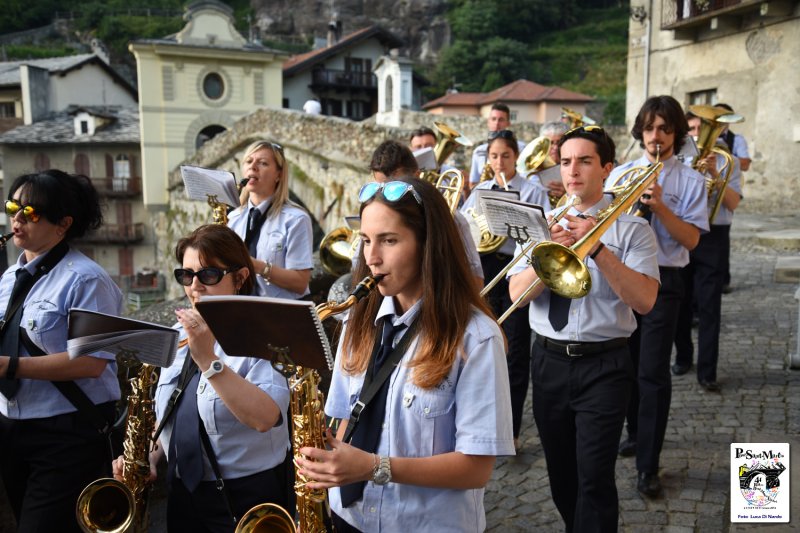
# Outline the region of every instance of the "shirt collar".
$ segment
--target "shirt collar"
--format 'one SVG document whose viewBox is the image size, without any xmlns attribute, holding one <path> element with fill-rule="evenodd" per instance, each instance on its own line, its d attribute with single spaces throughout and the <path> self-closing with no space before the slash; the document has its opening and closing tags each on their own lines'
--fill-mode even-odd
<svg viewBox="0 0 800 533">
<path fill-rule="evenodd" d="M 410 327 L 420 310 L 422 303 L 422 299 L 419 300 L 401 316 L 398 317 L 393 297 L 385 296 L 380 306 L 374 322 L 377 327 L 381 320 L 388 317 L 392 320 L 392 324 L 396 326 L 397 325 L 404 324 L 408 327 Z"/>
<path fill-rule="evenodd" d="M 257 205 L 257 206 L 253 204 L 251 200 L 248 200 L 248 210 L 255 207 L 260 211 L 262 215 L 266 213 L 272 201 L 272 197 L 270 197 L 264 201 Z"/>
</svg>

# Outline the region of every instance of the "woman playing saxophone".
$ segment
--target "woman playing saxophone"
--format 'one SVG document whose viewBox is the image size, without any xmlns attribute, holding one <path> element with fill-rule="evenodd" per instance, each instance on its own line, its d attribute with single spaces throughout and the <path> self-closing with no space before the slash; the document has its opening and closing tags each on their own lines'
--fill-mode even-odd
<svg viewBox="0 0 800 533">
<path fill-rule="evenodd" d="M 192 308 L 176 310 L 182 342 L 173 365 L 162 370 L 155 396 L 157 420 L 167 419 L 154 451 L 150 454 L 151 478 L 155 480 L 156 464 L 166 456 L 168 463 L 168 484 L 167 525 L 169 531 L 210 531 L 233 532 L 238 518 L 257 503 L 272 502 L 285 508 L 289 505 L 286 467 L 289 442 L 287 424 L 284 417 L 289 404 L 289 391 L 285 379 L 266 360 L 244 357 L 229 357 L 222 351 L 202 317 Z M 203 295 L 251 294 L 254 286 L 254 268 L 246 247 L 231 229 L 217 224 L 199 228 L 178 243 L 175 257 L 182 267 L 175 269 L 175 277 L 193 304 Z M 219 490 L 214 461 L 217 465 L 226 490 Z M 121 476 L 122 463 L 119 458 L 114 464 L 115 478 Z M 172 407 L 169 401 L 177 388 L 184 390 Z M 206 433 L 211 452 L 202 444 Z"/>
</svg>

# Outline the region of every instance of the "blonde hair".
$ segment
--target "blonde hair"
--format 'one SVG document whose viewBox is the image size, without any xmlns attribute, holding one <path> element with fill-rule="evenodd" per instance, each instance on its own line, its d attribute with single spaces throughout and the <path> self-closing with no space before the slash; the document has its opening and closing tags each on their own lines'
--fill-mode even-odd
<svg viewBox="0 0 800 533">
<path fill-rule="evenodd" d="M 295 205 L 289 199 L 288 170 L 288 166 L 281 145 L 267 140 L 259 140 L 249 145 L 245 151 L 242 161 L 242 168 L 249 157 L 255 152 L 265 148 L 271 152 L 280 171 L 280 177 L 277 183 L 270 208 L 268 212 L 268 217 L 277 216 L 281 211 L 282 207 L 286 204 Z"/>
</svg>

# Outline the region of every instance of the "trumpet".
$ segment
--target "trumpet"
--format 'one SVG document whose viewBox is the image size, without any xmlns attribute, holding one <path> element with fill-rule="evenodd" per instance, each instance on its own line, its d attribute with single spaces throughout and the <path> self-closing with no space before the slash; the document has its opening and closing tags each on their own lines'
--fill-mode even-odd
<svg viewBox="0 0 800 533">
<path fill-rule="evenodd" d="M 485 297 L 494 287 L 498 283 L 505 277 L 510 270 L 538 244 L 538 242 L 532 241 L 527 244 L 518 255 L 514 256 L 510 262 L 483 288 L 480 294 Z M 548 229 L 550 229 L 561 220 L 571 207 L 579 203 L 581 198 L 576 195 L 571 195 L 566 204 L 562 206 L 560 210 L 554 214 L 552 219 L 548 225 Z"/>
<path fill-rule="evenodd" d="M 575 299 L 583 297 L 591 290 L 591 277 L 585 263 L 585 258 L 612 224 L 636 202 L 644 191 L 655 181 L 663 166 L 662 162 L 646 167 L 640 167 L 637 177 L 629 179 L 625 190 L 614 198 L 610 204 L 596 215 L 597 223 L 587 234 L 570 248 L 557 243 L 548 241 L 537 244 L 532 250 L 532 265 L 538 276 L 514 302 L 497 321 L 501 325 L 522 303 L 540 283 L 544 283 L 551 291 L 564 297 Z"/>
</svg>

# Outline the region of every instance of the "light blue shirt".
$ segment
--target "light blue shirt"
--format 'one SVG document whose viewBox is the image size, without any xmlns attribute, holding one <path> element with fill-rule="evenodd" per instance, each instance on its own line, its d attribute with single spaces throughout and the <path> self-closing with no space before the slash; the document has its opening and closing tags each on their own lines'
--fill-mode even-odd
<svg viewBox="0 0 800 533">
<path fill-rule="evenodd" d="M 80 252 L 72 248 L 50 272 L 37 280 L 25 299 L 20 325 L 25 329 L 32 342 L 47 354 L 65 352 L 67 348 L 67 327 L 69 309 L 80 308 L 115 315 L 121 314 L 122 304 L 122 293 L 102 268 Z M 15 397 L 8 400 L 0 393 L 0 412 L 10 419 L 32 419 L 43 418 L 76 411 L 76 407 L 48 380 L 20 379 L 20 387 Z M 90 356 L 110 361 L 99 377 L 74 380 L 93 403 L 98 404 L 118 400 L 120 395 L 115 354 L 102 352 Z M 16 278 L 16 271 L 20 268 L 26 268 L 33 274 L 43 255 L 26 264 L 24 252 L 15 264 L 8 268 L 0 280 L 0 316 L 4 316 Z M 28 352 L 20 342 L 20 357 L 29 357 Z"/>
<path fill-rule="evenodd" d="M 587 297 L 571 300 L 567 326 L 557 333 L 552 327 L 548 318 L 551 292 L 547 287 L 531 304 L 529 310 L 529 319 L 532 330 L 543 336 L 566 342 L 593 342 L 629 337 L 636 328 L 636 321 L 632 310 L 613 290 L 593 260 L 587 257 L 586 262 L 591 278 L 592 285 Z M 646 220 L 637 216 L 622 214 L 599 239 L 625 266 L 660 282 L 657 260 L 657 249 L 655 237 Z M 605 194 L 602 200 L 585 211 L 586 216 L 593 215 L 610 203 L 610 196 Z M 529 266 L 521 260 L 509 271 L 510 276 L 520 273 Z M 579 211 L 572 207 L 568 214 L 579 215 Z M 563 217 L 559 223 L 566 227 L 567 220 Z M 516 253 L 521 253 L 519 246 Z"/>
<path fill-rule="evenodd" d="M 698 172 L 683 164 L 674 156 L 662 161 L 664 166 L 657 180 L 662 189 L 662 201 L 678 218 L 695 226 L 704 234 L 709 230 L 705 179 Z M 655 233 L 658 246 L 658 265 L 665 267 L 685 267 L 689 261 L 689 251 L 671 236 L 657 215 L 652 215 L 651 226 Z M 621 173 L 634 166 L 647 166 L 651 164 L 645 155 L 637 160 L 626 163 L 613 169 L 608 180 L 612 180 Z"/>
<path fill-rule="evenodd" d="M 311 220 L 306 211 L 292 204 L 286 203 L 278 213 L 270 213 L 262 225 L 256 249 L 256 258 L 270 263 L 275 266 L 292 270 L 307 270 L 313 268 L 313 238 Z M 266 212 L 271 200 L 267 200 L 256 206 L 249 201 L 246 208 L 240 207 L 230 213 L 228 225 L 244 240 L 246 235 L 250 207 L 259 207 L 262 213 Z M 260 275 L 256 277 L 258 295 L 278 298 L 297 299 L 310 293 L 308 286 L 302 293 L 295 293 L 277 286 L 273 283 L 267 283 Z"/>
<path fill-rule="evenodd" d="M 418 339 L 414 340 L 389 379 L 384 428 L 380 437 L 377 454 L 391 457 L 426 457 L 456 451 L 468 455 L 514 455 L 508 375 L 503 335 L 493 319 L 476 310 L 468 323 L 460 354 L 447 377 L 434 389 L 422 389 L 414 385 L 408 364 L 416 351 Z M 459 490 L 421 487 L 391 482 L 383 487 L 370 482 L 366 484 L 362 499 L 347 508 L 342 508 L 339 488 L 329 490 L 331 508 L 352 525 L 365 532 L 456 532 L 481 531 L 485 530 L 484 489 Z M 347 420 L 362 388 L 364 375 L 346 375 L 341 367 L 342 347 L 340 343 L 326 406 L 326 415 Z M 393 298 L 385 297 L 376 317 L 376 325 L 383 317 L 396 315 Z M 393 320 L 394 324 L 411 324 L 421 306 L 421 300 L 402 316 Z"/>
<path fill-rule="evenodd" d="M 488 152 L 488 143 L 484 142 L 476 147 L 472 153 L 469 180 L 471 184 L 479 183 L 480 177 L 487 162 Z M 518 147 L 520 154 L 526 146 L 525 142 L 518 140 Z M 525 168 L 517 168 L 517 172 L 523 172 Z"/>
<path fill-rule="evenodd" d="M 516 173 L 512 179 L 508 180 L 508 189 L 519 192 L 519 200 L 526 203 L 542 206 L 546 210 L 550 205 L 547 190 Z M 477 195 L 471 194 L 461 208 L 461 212 L 468 216 L 467 210 L 476 207 Z M 513 254 L 515 243 L 512 239 L 507 239 L 497 252 L 505 254 Z M 500 186 L 495 179 L 491 179 L 478 184 L 473 190 L 491 190 L 494 185 Z"/>
<path fill-rule="evenodd" d="M 262 433 L 241 423 L 230 411 L 213 387 L 213 381 L 200 376 L 195 400 L 198 405 L 198 414 L 204 425 L 224 479 L 236 479 L 273 468 L 284 460 L 289 446 L 289 440 L 286 417 L 290 396 L 286 378 L 276 371 L 268 360 L 248 357 L 234 357 L 226 355 L 219 345 L 215 343 L 214 352 L 226 366 L 268 394 L 278 406 L 283 416 L 282 424 Z M 155 394 L 156 420 L 162 420 L 170 396 L 177 386 L 184 361 L 188 353 L 188 345 L 178 349 L 175 360 L 170 367 L 162 369 Z M 174 423 L 174 417 L 165 425 L 159 438 L 164 451 L 168 451 Z M 204 481 L 215 480 L 214 473 L 203 449 Z M 178 323 L 175 328 L 179 330 L 181 339 L 185 338 L 185 334 Z M 183 401 L 193 399 L 187 396 Z"/>
</svg>

